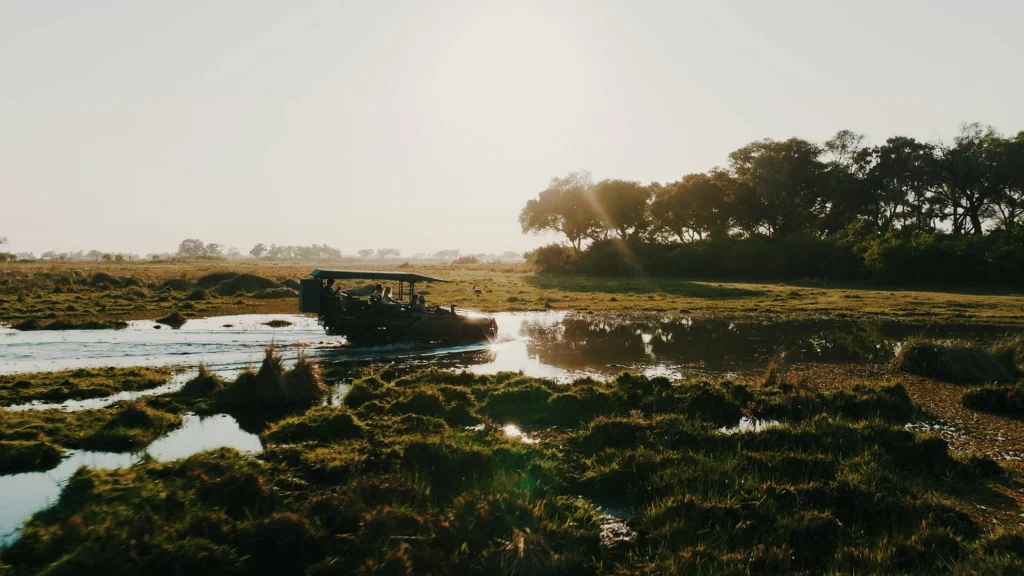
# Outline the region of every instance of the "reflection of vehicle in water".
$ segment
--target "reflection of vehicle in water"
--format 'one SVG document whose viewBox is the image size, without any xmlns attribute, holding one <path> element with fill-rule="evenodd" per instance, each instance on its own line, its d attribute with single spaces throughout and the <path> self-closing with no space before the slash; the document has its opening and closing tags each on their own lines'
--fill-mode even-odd
<svg viewBox="0 0 1024 576">
<path fill-rule="evenodd" d="M 329 335 L 341 335 L 354 344 L 415 340 L 430 342 L 473 342 L 493 340 L 497 332 L 495 319 L 451 306 L 445 307 L 424 305 L 415 290 L 415 283 L 448 282 L 441 279 L 410 273 L 315 269 L 309 278 L 301 279 L 300 312 L 317 313 L 319 322 Z M 398 296 L 393 304 L 368 295 L 366 289 L 343 289 L 334 287 L 335 280 L 389 280 L 398 282 Z M 408 301 L 405 300 L 404 283 L 409 283 Z"/>
</svg>

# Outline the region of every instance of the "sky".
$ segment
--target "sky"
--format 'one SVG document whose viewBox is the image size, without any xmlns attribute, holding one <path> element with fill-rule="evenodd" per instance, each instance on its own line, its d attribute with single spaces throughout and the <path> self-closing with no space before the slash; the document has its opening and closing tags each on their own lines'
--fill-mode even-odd
<svg viewBox="0 0 1024 576">
<path fill-rule="evenodd" d="M 797 136 L 821 142 L 842 128 L 854 130 L 876 144 L 895 134 L 930 140 L 951 138 L 961 122 L 980 121 L 1008 134 L 1023 130 L 1024 2 L 923 0 L 805 1 L 442 1 L 242 0 L 141 2 L 136 0 L 0 0 L 0 232 L 12 252 L 91 250 L 138 253 L 173 252 L 184 237 L 248 249 L 255 244 L 330 244 L 349 254 L 363 248 L 395 247 L 407 254 L 453 249 L 471 252 L 524 251 L 554 238 L 521 234 L 516 218 L 524 203 L 545 188 L 550 178 L 583 168 L 595 177 L 667 182 L 726 163 L 728 153 L 756 139 Z"/>
</svg>

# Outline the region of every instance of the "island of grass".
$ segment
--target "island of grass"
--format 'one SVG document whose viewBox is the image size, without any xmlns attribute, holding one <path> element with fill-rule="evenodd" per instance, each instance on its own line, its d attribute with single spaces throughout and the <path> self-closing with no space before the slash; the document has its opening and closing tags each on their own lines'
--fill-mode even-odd
<svg viewBox="0 0 1024 576">
<path fill-rule="evenodd" d="M 173 374 L 173 369 L 162 367 L 107 367 L 103 368 L 85 368 L 52 372 L 26 373 L 0 376 L 0 406 L 8 406 L 36 401 L 51 403 L 57 403 L 69 400 L 78 400 L 103 397 L 124 391 L 135 391 L 151 389 L 167 383 Z"/>
<path fill-rule="evenodd" d="M 118 403 L 106 408 L 68 412 L 53 409 L 12 411 L 0 409 L 0 474 L 47 470 L 57 465 L 66 449 L 79 449 L 118 452 L 139 450 L 181 424 L 181 415 L 153 409 L 142 400 Z"/>
<path fill-rule="evenodd" d="M 125 470 L 78 470 L 54 507 L 34 515 L 25 525 L 20 539 L 0 552 L 10 574 L 49 572 L 114 572 L 478 574 L 1018 573 L 1024 566 L 1012 474 L 986 456 L 951 454 L 944 440 L 904 429 L 919 413 L 901 385 L 863 385 L 827 392 L 781 382 L 749 387 L 731 383 L 683 382 L 626 375 L 609 382 L 582 379 L 565 385 L 509 373 L 490 377 L 429 370 L 391 381 L 371 377 L 356 381 L 340 406 L 320 406 L 269 423 L 261 433 L 267 449 L 255 457 L 224 449 L 169 463 L 145 462 Z M 208 373 L 177 401 L 235 396 Z M 273 365 L 248 377 L 247 386 L 275 389 L 285 383 Z M 742 417 L 773 420 L 755 433 L 735 429 Z"/>
</svg>

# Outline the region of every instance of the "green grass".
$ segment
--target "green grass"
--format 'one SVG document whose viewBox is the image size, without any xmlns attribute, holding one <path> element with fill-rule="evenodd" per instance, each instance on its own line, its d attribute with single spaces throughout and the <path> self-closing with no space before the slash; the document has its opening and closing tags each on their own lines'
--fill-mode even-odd
<svg viewBox="0 0 1024 576">
<path fill-rule="evenodd" d="M 106 368 L 88 368 L 51 372 L 27 373 L 0 376 L 0 406 L 7 406 L 35 401 L 57 403 L 69 400 L 78 400 L 108 396 L 118 392 L 144 390 L 160 386 L 168 382 L 172 374 L 172 370 L 168 368 L 134 367 L 120 368 L 108 367 Z"/>
<path fill-rule="evenodd" d="M 140 401 L 119 403 L 104 409 L 65 412 L 60 410 L 38 410 L 12 411 L 0 410 L 0 475 L 31 470 L 48 470 L 56 464 L 53 454 L 60 454 L 59 449 L 81 449 L 122 452 L 140 449 L 181 424 L 181 415 L 157 410 Z"/>
<path fill-rule="evenodd" d="M 973 388 L 965 392 L 962 397 L 962 406 L 969 408 L 989 412 L 1014 415 L 1024 415 L 1024 386 L 1019 384 L 1005 385 L 992 384 L 985 386 Z"/>
<path fill-rule="evenodd" d="M 510 373 L 488 376 L 426 371 L 387 381 L 372 377 L 355 381 L 342 406 L 319 407 L 269 424 L 263 432 L 266 450 L 254 458 L 225 449 L 167 463 L 148 461 L 124 470 L 79 470 L 55 506 L 30 518 L 19 540 L 0 554 L 10 573 L 207 573 L 570 574 L 925 573 L 1015 573 L 1023 569 L 1016 503 L 1005 495 L 1016 477 L 985 456 L 951 454 L 944 440 L 906 430 L 903 425 L 919 416 L 902 385 L 865 385 L 827 393 L 781 382 L 765 386 L 675 382 L 626 374 L 608 383 L 585 379 L 563 385 Z M 620 510 L 629 537 L 602 541 L 606 509 Z M 779 424 L 757 432 L 723 434 L 742 416 L 776 419 Z M 512 422 L 539 441 L 527 443 L 502 431 Z M 1010 520 L 999 529 L 985 516 L 1002 509 Z"/>
<path fill-rule="evenodd" d="M 902 288 L 889 289 L 875 285 L 808 286 L 795 284 L 649 278 L 600 278 L 572 275 L 537 274 L 529 265 L 407 266 L 401 270 L 450 279 L 450 283 L 417 287 L 429 291 L 428 303 L 446 306 L 454 304 L 487 312 L 526 310 L 569 309 L 584 311 L 652 311 L 706 317 L 765 319 L 863 318 L 884 317 L 913 322 L 943 321 L 1021 324 L 1024 294 L 997 290 L 945 290 Z M 0 321 L 12 324 L 31 319 L 43 324 L 58 319 L 76 323 L 161 318 L 186 303 L 194 304 L 190 317 L 251 313 L 297 313 L 297 297 L 258 299 L 251 294 L 281 284 L 294 287 L 295 281 L 323 264 L 253 262 L 183 261 L 179 262 L 87 263 L 0 263 Z M 225 283 L 222 293 L 235 295 L 188 302 L 188 297 L 197 287 L 214 293 Z M 146 296 L 123 297 L 128 286 L 146 286 Z M 481 289 L 481 295 L 473 292 L 474 285 Z M 89 283 L 102 273 L 101 281 Z"/>
</svg>

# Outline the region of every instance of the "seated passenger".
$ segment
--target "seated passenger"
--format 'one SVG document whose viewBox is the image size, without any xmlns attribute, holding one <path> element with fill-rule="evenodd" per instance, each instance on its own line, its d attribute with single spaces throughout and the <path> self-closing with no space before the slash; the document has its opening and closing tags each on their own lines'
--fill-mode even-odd
<svg viewBox="0 0 1024 576">
<path fill-rule="evenodd" d="M 392 289 L 390 286 L 385 288 L 382 296 L 381 301 L 388 304 L 395 304 L 396 300 L 392 296 Z"/>
<path fill-rule="evenodd" d="M 380 302 L 383 296 L 383 289 L 381 284 L 376 284 L 373 293 L 369 297 L 371 303 L 376 303 Z"/>
</svg>

